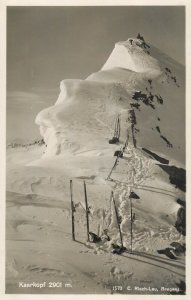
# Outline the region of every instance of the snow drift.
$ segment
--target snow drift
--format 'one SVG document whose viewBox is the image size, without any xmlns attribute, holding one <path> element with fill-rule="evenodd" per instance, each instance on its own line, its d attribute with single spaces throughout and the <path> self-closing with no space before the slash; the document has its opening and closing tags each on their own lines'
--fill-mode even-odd
<svg viewBox="0 0 191 300">
<path fill-rule="evenodd" d="M 92 74 L 85 80 L 69 79 L 62 81 L 60 85 L 60 94 L 54 106 L 45 109 L 39 113 L 36 119 L 36 123 L 40 126 L 40 132 L 44 139 L 47 146 L 44 156 L 49 156 L 61 154 L 68 152 L 71 154 L 85 146 L 89 151 L 96 148 L 101 151 L 108 146 L 108 140 L 112 135 L 115 118 L 119 113 L 121 120 L 121 133 L 120 142 L 124 144 L 128 130 L 131 135 L 130 122 L 128 121 L 129 111 L 133 109 L 135 114 L 135 126 L 134 135 L 136 139 L 137 146 L 151 149 L 162 153 L 181 162 L 184 162 L 185 126 L 185 121 L 184 100 L 185 96 L 184 77 L 184 67 L 177 63 L 154 47 L 146 43 L 143 40 L 131 38 L 123 42 L 116 43 L 115 47 L 108 59 L 100 71 Z M 142 97 L 134 97 L 138 92 Z"/>
<path fill-rule="evenodd" d="M 14 143 L 7 149 L 7 224 L 6 293 L 39 293 L 38 289 L 20 289 L 17 282 L 63 282 L 63 286 L 54 290 L 53 293 L 88 293 L 114 293 L 113 286 L 122 286 L 124 294 L 143 294 L 134 290 L 134 286 L 158 288 L 156 292 L 147 292 L 153 294 L 170 294 L 170 290 L 161 291 L 161 287 L 183 287 L 179 294 L 185 291 L 185 187 L 184 152 L 185 146 L 184 129 L 184 68 L 163 53 L 140 38 L 136 39 L 131 38 L 124 42 L 118 42 L 101 70 L 90 75 L 86 80 L 68 79 L 60 83 L 60 94 L 55 105 L 41 111 L 36 119 L 46 145 L 41 141 L 20 146 Z M 97 243 L 87 242 L 87 233 L 83 183 L 84 179 L 87 185 L 87 193 L 90 216 L 90 231 L 101 236 L 106 229 L 111 240 Z M 121 243 L 116 215 L 111 198 L 111 191 L 114 195 L 124 246 L 129 250 L 118 256 L 112 254 L 113 246 Z M 75 206 L 75 233 L 77 242 L 73 242 L 71 234 L 71 207 L 70 183 L 73 179 L 73 198 Z M 115 120 L 119 116 L 121 130 L 119 140 L 116 144 L 108 144 L 113 135 Z M 129 135 L 128 145 L 114 167 L 116 159 L 112 154 L 124 146 Z M 51 293 L 50 288 L 46 287 L 40 293 Z M 132 246 L 133 255 L 128 253 Z M 132 192 L 138 196 L 132 199 Z M 127 290 L 127 285 L 132 287 L 131 291 Z M 65 289 L 69 284 L 73 286 L 69 289 Z M 182 248 L 181 253 L 177 247 Z"/>
</svg>

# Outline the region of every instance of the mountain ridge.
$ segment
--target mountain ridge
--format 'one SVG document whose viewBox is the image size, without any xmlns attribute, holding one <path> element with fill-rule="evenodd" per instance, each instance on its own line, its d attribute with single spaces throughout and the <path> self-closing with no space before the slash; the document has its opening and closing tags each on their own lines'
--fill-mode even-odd
<svg viewBox="0 0 191 300">
<path fill-rule="evenodd" d="M 114 49 L 106 62 L 103 66 L 100 71 L 93 73 L 84 80 L 68 79 L 61 81 L 60 88 L 61 92 L 54 106 L 46 109 L 39 113 L 36 119 L 36 123 L 40 126 L 42 135 L 47 145 L 46 155 L 55 155 L 66 152 L 67 147 L 67 143 L 73 143 L 79 148 L 83 146 L 77 136 L 77 132 L 83 129 L 85 134 L 87 126 L 94 136 L 100 137 L 100 142 L 103 146 L 103 135 L 107 136 L 111 134 L 111 128 L 117 115 L 121 115 L 122 129 L 121 142 L 124 143 L 126 139 L 126 133 L 129 129 L 131 124 L 127 122 L 129 111 L 133 109 L 135 113 L 137 125 L 135 134 L 138 146 L 161 152 L 165 155 L 174 157 L 174 159 L 184 161 L 184 150 L 179 148 L 184 148 L 185 140 L 184 133 L 185 129 L 182 121 L 185 117 L 184 104 L 185 91 L 184 82 L 184 67 L 177 64 L 167 56 L 152 46 L 139 39 L 133 39 L 131 38 L 126 41 L 116 43 Z M 88 137 L 84 140 L 81 136 L 81 139 L 91 147 L 91 136 Z M 105 123 L 110 130 L 101 127 L 97 123 Z M 143 96 L 136 99 L 134 94 L 138 92 Z M 171 113 L 171 105 L 174 109 L 174 117 Z M 70 141 L 72 135 L 76 137 Z M 67 132 L 70 127 L 71 133 Z"/>
</svg>

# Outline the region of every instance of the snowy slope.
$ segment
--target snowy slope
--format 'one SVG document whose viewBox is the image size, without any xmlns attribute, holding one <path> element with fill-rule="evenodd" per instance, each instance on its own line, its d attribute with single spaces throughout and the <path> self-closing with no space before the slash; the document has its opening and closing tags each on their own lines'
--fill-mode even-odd
<svg viewBox="0 0 191 300">
<path fill-rule="evenodd" d="M 177 219 L 177 212 L 180 208 L 176 198 L 184 199 L 184 193 L 177 189 L 169 183 L 168 178 L 155 164 L 152 160 L 144 156 L 139 150 L 129 147 L 124 156 L 111 176 L 114 181 L 103 181 L 93 176 L 78 176 L 79 169 L 86 170 L 87 174 L 95 174 L 96 163 L 89 165 L 87 153 L 83 156 L 79 156 L 76 162 L 76 169 L 70 169 L 72 164 L 72 158 L 61 159 L 61 155 L 52 160 L 46 159 L 36 164 L 28 165 L 43 153 L 37 146 L 30 149 L 17 149 L 15 153 L 8 152 L 7 209 L 7 254 L 6 289 L 8 293 L 82 293 L 106 293 L 143 294 L 133 289 L 136 286 L 156 289 L 145 293 L 152 294 L 169 294 L 169 290 L 161 291 L 161 285 L 167 288 L 176 289 L 185 279 L 185 258 L 183 253 L 175 255 L 171 243 L 184 244 L 184 236 L 177 231 L 174 225 Z M 121 244 L 113 205 L 110 201 L 110 193 L 113 189 L 119 215 L 122 221 L 120 226 L 122 231 L 124 245 L 130 250 L 130 210 L 129 193 L 132 186 L 134 191 L 141 199 L 133 199 L 133 213 L 135 213 L 135 220 L 133 224 L 133 254 L 125 253 L 121 256 L 111 255 L 112 243 Z M 87 192 L 90 209 L 90 230 L 100 235 L 106 228 L 112 241 L 95 244 L 87 242 L 86 223 L 84 205 L 83 178 L 87 184 Z M 76 206 L 75 221 L 75 231 L 77 242 L 71 242 L 71 220 L 69 178 L 73 178 L 74 192 L 74 202 Z M 30 281 L 47 282 L 46 286 L 40 290 L 36 288 L 18 288 L 18 282 L 32 282 Z M 105 178 L 108 173 L 108 166 L 112 165 L 112 158 L 104 163 L 100 171 Z M 170 259 L 165 254 L 158 254 L 158 250 L 169 249 L 175 259 Z M 48 288 L 48 282 L 62 282 L 62 287 L 52 289 Z M 115 285 L 122 286 L 122 291 L 112 290 Z M 73 288 L 65 287 L 69 282 Z M 131 291 L 127 290 L 127 286 L 131 286 Z M 133 177 L 132 170 L 136 170 Z"/>
<path fill-rule="evenodd" d="M 124 143 L 126 139 L 127 129 L 131 133 L 129 129 L 130 125 L 127 121 L 131 104 L 139 103 L 139 108 L 133 108 L 135 113 L 137 122 L 135 130 L 137 143 L 138 146 L 161 152 L 165 155 L 184 163 L 185 125 L 185 115 L 184 100 L 185 96 L 184 77 L 184 68 L 166 56 L 157 49 L 146 44 L 146 49 L 141 46 L 141 41 L 136 39 L 132 39 L 132 46 L 129 40 L 117 43 L 113 51 L 101 71 L 91 75 L 85 80 L 66 80 L 62 81 L 60 87 L 61 91 L 55 105 L 39 113 L 36 119 L 36 123 L 40 125 L 41 133 L 45 140 L 47 145 L 46 155 L 53 155 L 63 153 L 69 149 L 69 151 L 74 151 L 85 146 L 89 149 L 96 147 L 102 149 L 107 147 L 107 140 L 111 135 L 114 122 L 117 114 L 121 114 L 121 123 L 122 133 L 120 141 Z M 133 100 L 132 98 L 135 91 L 141 91 L 149 100 L 151 104 L 146 104 L 139 100 Z"/>
<path fill-rule="evenodd" d="M 140 294 L 170 294 L 171 290 L 161 290 L 161 286 L 174 289 L 184 286 L 185 276 L 185 251 L 178 251 L 170 244 L 175 243 L 184 249 L 185 237 L 181 227 L 183 222 L 179 222 L 179 228 L 175 227 L 185 205 L 184 170 L 179 167 L 184 166 L 185 155 L 184 120 L 184 68 L 159 50 L 139 39 L 132 39 L 117 44 L 101 70 L 90 75 L 86 80 L 69 79 L 61 81 L 59 97 L 54 105 L 43 110 L 38 114 L 36 120 L 46 144 L 34 144 L 23 147 L 9 148 L 7 154 L 7 291 L 13 293 L 107 293 Z M 132 244 L 133 254 L 126 252 L 118 256 L 111 253 L 113 243 L 120 245 L 120 237 L 114 207 L 110 197 L 113 190 L 119 216 L 124 245 L 129 250 L 131 246 L 131 216 L 130 195 L 132 191 L 139 197 L 132 200 L 132 209 L 135 216 L 133 224 L 133 240 Z M 106 228 L 111 240 L 94 243 L 87 242 L 83 181 L 86 180 L 88 201 L 90 208 L 90 230 L 100 236 Z M 50 290 L 47 285 L 41 289 L 20 289 L 17 281 L 32 281 L 62 282 L 62 287 Z M 69 181 L 73 180 L 74 191 L 73 198 L 76 209 L 75 215 L 76 243 L 71 240 L 71 217 Z M 113 135 L 115 120 L 119 114 L 121 129 L 120 142 L 112 146 L 108 141 Z M 128 144 L 122 156 L 112 170 L 116 159 L 113 155 L 115 150 L 121 149 L 129 135 Z M 146 292 L 139 292 L 133 288 L 136 286 L 149 288 Z M 133 109 L 135 117 L 133 125 L 130 117 Z M 118 291 L 114 290 L 115 285 L 123 287 Z M 159 155 L 163 162 L 157 160 Z M 133 147 L 136 140 L 137 148 Z M 73 287 L 64 286 L 69 284 Z"/>
<path fill-rule="evenodd" d="M 149 56 L 147 52 L 143 50 L 142 45 L 142 41 L 138 39 L 127 39 L 129 40 L 123 42 L 119 42 L 115 44 L 115 47 L 110 56 L 102 68 L 102 70 L 107 70 L 112 68 L 113 67 L 119 67 L 131 70 L 135 72 L 143 73 L 147 72 L 156 75 L 161 73 L 161 69 L 159 63 L 155 57 Z"/>
</svg>

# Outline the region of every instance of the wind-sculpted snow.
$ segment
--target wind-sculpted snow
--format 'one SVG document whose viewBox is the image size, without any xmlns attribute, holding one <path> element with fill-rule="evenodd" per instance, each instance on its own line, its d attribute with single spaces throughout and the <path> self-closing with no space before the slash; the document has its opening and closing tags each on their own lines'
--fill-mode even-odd
<svg viewBox="0 0 191 300">
<path fill-rule="evenodd" d="M 110 69 L 114 67 L 119 67 L 131 70 L 132 71 L 140 73 L 150 73 L 146 76 L 156 76 L 161 74 L 162 72 L 159 63 L 156 58 L 152 57 L 149 52 L 144 50 L 142 47 L 142 42 L 138 39 L 127 39 L 129 40 L 123 42 L 119 42 L 115 44 L 115 47 L 110 56 L 102 68 L 102 70 L 105 70 Z"/>
<path fill-rule="evenodd" d="M 90 75 L 86 80 L 68 79 L 61 81 L 59 97 L 54 105 L 43 110 L 38 115 L 36 120 L 43 138 L 41 142 L 28 143 L 20 148 L 20 143 L 11 145 L 7 150 L 7 244 L 7 276 L 6 291 L 12 293 L 36 293 L 40 290 L 20 290 L 17 283 L 21 281 L 63 282 L 62 288 L 54 289 L 54 293 L 107 293 L 114 293 L 113 286 L 122 286 L 124 294 L 143 294 L 134 290 L 134 286 L 158 288 L 150 294 L 169 294 L 169 291 L 161 291 L 161 287 L 173 287 L 182 286 L 185 293 L 185 219 L 186 209 L 185 202 L 186 176 L 184 168 L 185 148 L 185 111 L 184 68 L 159 50 L 139 38 L 117 43 L 109 58 L 101 70 Z M 84 197 L 83 180 L 86 184 L 89 216 L 89 230 L 98 236 L 99 242 L 87 242 L 86 211 Z M 71 222 L 72 218 L 70 180 L 72 180 L 75 215 L 75 231 L 76 243 L 72 239 Z M 122 233 L 123 244 L 128 250 L 120 255 L 114 254 L 122 243 L 119 227 Z M 116 137 L 114 130 L 116 123 L 121 133 Z M 50 288 L 46 287 L 40 293 L 51 293 Z M 127 291 L 127 285 L 133 288 Z"/>
<path fill-rule="evenodd" d="M 161 152 L 165 155 L 180 161 L 184 163 L 184 143 L 185 145 L 184 126 L 185 115 L 184 108 L 184 68 L 180 65 L 154 47 L 149 45 L 138 39 L 128 39 L 127 41 L 116 43 L 115 47 L 108 59 L 101 70 L 89 76 L 86 80 L 68 79 L 61 81 L 60 88 L 60 94 L 54 106 L 48 108 L 40 112 L 36 118 L 36 122 L 40 127 L 40 132 L 44 139 L 47 146 L 44 156 L 49 156 L 61 154 L 68 152 L 72 153 L 78 149 L 85 148 L 89 150 L 93 148 L 97 148 L 101 150 L 107 146 L 107 140 L 112 134 L 113 126 L 116 116 L 120 113 L 121 121 L 121 135 L 120 140 L 123 144 L 126 139 L 127 130 L 130 134 L 130 125 L 127 121 L 130 108 L 134 110 L 136 118 L 134 137 L 138 147 L 144 147 L 152 150 Z M 138 91 L 144 96 L 144 99 L 136 99 L 133 95 Z M 160 134 L 157 128 L 160 128 Z"/>
</svg>

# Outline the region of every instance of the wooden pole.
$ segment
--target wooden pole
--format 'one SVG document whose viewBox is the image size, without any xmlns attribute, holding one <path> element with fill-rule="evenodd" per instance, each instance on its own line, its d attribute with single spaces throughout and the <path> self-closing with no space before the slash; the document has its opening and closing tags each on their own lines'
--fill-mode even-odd
<svg viewBox="0 0 191 300">
<path fill-rule="evenodd" d="M 118 162 L 119 158 L 119 156 L 117 156 L 114 164 L 112 168 L 111 167 L 111 171 L 110 171 L 106 180 L 109 180 L 112 173 Z"/>
<path fill-rule="evenodd" d="M 86 213 L 86 217 L 87 231 L 87 240 L 89 243 L 89 210 L 87 198 L 86 184 L 84 180 L 84 191 L 85 199 Z"/>
<path fill-rule="evenodd" d="M 123 247 L 123 240 L 120 226 L 119 222 L 119 218 L 116 205 L 115 200 L 113 195 L 113 191 L 110 193 L 112 193 L 112 197 L 114 205 L 115 212 L 118 226 L 119 232 L 120 233 L 121 247 Z"/>
<path fill-rule="evenodd" d="M 118 139 L 120 136 L 120 119 L 118 114 Z"/>
<path fill-rule="evenodd" d="M 115 124 L 114 137 L 117 137 L 117 120 L 116 118 Z"/>
<path fill-rule="evenodd" d="M 131 224 L 131 231 L 130 229 L 131 237 L 131 250 L 130 250 L 132 254 L 132 250 L 133 238 L 133 218 L 132 207 L 132 203 L 131 194 L 129 198 L 130 200 L 130 210 Z"/>
<path fill-rule="evenodd" d="M 75 209 L 73 201 L 73 187 L 72 180 L 70 180 L 70 187 L 71 201 L 71 205 L 72 221 L 72 240 L 75 241 L 75 232 L 74 219 L 74 215 Z"/>
<path fill-rule="evenodd" d="M 106 180 L 109 180 L 112 173 L 115 167 L 116 167 L 120 157 L 120 156 L 118 153 L 118 156 L 117 156 L 114 164 L 112 168 L 111 169 L 110 174 L 109 172 L 108 176 Z M 123 154 L 123 149 L 121 146 L 120 151 L 119 153 L 121 153 L 122 152 Z"/>
<path fill-rule="evenodd" d="M 132 204 L 132 200 L 131 196 L 132 188 L 130 188 L 130 197 L 129 195 L 130 203 L 130 208 L 131 224 L 131 253 L 133 252 L 132 247 L 133 249 L 133 224 L 134 220 L 133 213 Z M 135 170 L 133 167 L 132 178 L 132 185 L 134 188 L 135 182 Z"/>
<path fill-rule="evenodd" d="M 115 124 L 114 137 L 118 138 L 116 137 L 118 137 L 117 131 L 118 133 L 118 120 L 116 117 Z"/>
</svg>

